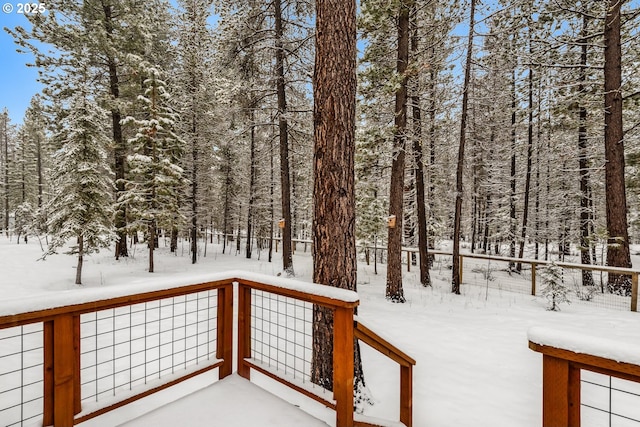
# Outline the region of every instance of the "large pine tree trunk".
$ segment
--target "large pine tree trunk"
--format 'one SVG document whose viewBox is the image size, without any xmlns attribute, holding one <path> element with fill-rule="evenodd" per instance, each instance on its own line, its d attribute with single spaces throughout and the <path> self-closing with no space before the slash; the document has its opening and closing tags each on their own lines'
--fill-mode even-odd
<svg viewBox="0 0 640 427">
<path fill-rule="evenodd" d="M 516 84 L 515 69 L 512 73 L 512 102 L 511 106 L 512 110 L 511 115 L 511 151 L 510 174 L 510 221 L 509 228 L 510 246 L 509 257 L 515 258 L 516 238 L 516 153 L 516 110 L 517 106 L 516 95 Z M 514 270 L 515 266 L 513 261 L 509 261 L 509 271 Z"/>
<path fill-rule="evenodd" d="M 532 67 L 529 67 L 528 84 L 528 119 L 527 142 L 527 157 L 525 183 L 524 200 L 522 225 L 518 258 L 522 259 L 524 256 L 524 249 L 526 241 L 528 222 L 531 181 L 533 146 L 533 71 Z M 529 31 L 529 53 L 533 58 L 533 51 L 531 43 L 531 31 Z M 519 262 L 516 268 L 519 273 L 522 271 L 522 263 Z"/>
<path fill-rule="evenodd" d="M 452 277 L 452 293 L 460 294 L 460 256 L 461 219 L 462 209 L 463 185 L 463 176 L 464 154 L 466 138 L 466 128 L 468 104 L 468 93 L 470 85 L 470 80 L 472 63 L 471 62 L 473 51 L 473 40 L 475 21 L 475 10 L 476 0 L 471 0 L 469 33 L 466 60 L 462 106 L 461 116 L 460 137 L 457 163 L 456 178 L 455 212 L 454 221 L 453 248 Z"/>
<path fill-rule="evenodd" d="M 585 265 L 591 265 L 589 234 L 590 230 L 590 192 L 589 175 L 587 155 L 587 111 L 584 100 L 580 105 L 578 111 L 579 120 L 578 135 L 579 177 L 580 175 L 580 243 L 581 263 Z M 588 19 L 586 15 L 583 15 L 583 19 L 581 47 L 581 66 L 579 74 L 579 84 L 577 88 L 578 95 L 582 96 L 585 90 L 588 43 L 587 35 Z M 593 286 L 594 282 L 592 272 L 588 270 L 582 270 L 582 286 Z"/>
<path fill-rule="evenodd" d="M 413 95 L 413 105 L 414 141 L 413 145 L 415 158 L 416 191 L 417 218 L 420 277 L 420 283 L 424 286 L 431 286 L 429 270 L 429 261 L 426 212 L 425 193 L 424 165 L 423 161 L 422 134 L 421 118 L 420 97 L 417 95 Z"/>
<path fill-rule="evenodd" d="M 122 131 L 121 121 L 122 117 L 119 107 L 115 106 L 111 109 L 112 123 L 112 128 L 114 144 L 115 181 L 116 187 L 116 200 L 119 201 L 120 197 L 125 191 L 125 169 L 126 149 Z M 116 229 L 117 236 L 115 252 L 116 260 L 121 256 L 126 257 L 128 256 L 126 224 L 126 208 L 124 204 L 118 204 L 116 212 L 114 225 Z M 112 54 L 108 52 L 107 57 L 107 63 L 109 75 L 109 83 L 110 95 L 116 103 L 120 97 L 120 87 L 119 78 L 116 61 Z M 103 8 L 105 18 L 104 22 L 107 38 L 112 39 L 114 30 L 113 26 L 112 5 L 106 3 Z"/>
<path fill-rule="evenodd" d="M 407 104 L 408 94 L 407 85 L 408 77 L 406 73 L 409 57 L 409 13 L 411 9 L 410 0 L 406 0 L 399 3 L 398 27 L 397 74 L 402 77 L 400 86 L 397 90 L 395 96 L 395 130 L 393 147 L 389 203 L 389 217 L 395 216 L 395 226 L 388 228 L 387 271 L 386 298 L 392 302 L 405 303 L 402 281 L 402 247 L 404 186 L 407 113 Z"/>
<path fill-rule="evenodd" d="M 270 203 L 269 207 L 270 219 L 269 236 L 270 234 L 269 243 L 268 262 L 272 262 L 273 254 L 274 234 L 275 212 L 274 199 L 275 175 L 274 171 L 273 144 L 273 139 L 270 139 L 270 181 L 269 191 L 270 197 Z"/>
<path fill-rule="evenodd" d="M 284 53 L 282 41 L 283 33 L 282 0 L 274 0 L 275 16 L 275 27 L 276 47 L 275 51 L 276 67 L 276 86 L 278 109 L 278 119 L 280 154 L 281 196 L 282 213 L 284 221 L 284 226 L 282 230 L 283 268 L 284 273 L 288 276 L 294 276 L 291 241 L 292 237 L 291 190 L 290 179 L 288 135 L 288 124 L 286 116 L 287 110 L 286 96 L 284 74 Z"/>
<path fill-rule="evenodd" d="M 605 174 L 606 196 L 606 221 L 609 238 L 607 249 L 607 265 L 618 267 L 631 267 L 627 220 L 627 205 L 625 188 L 624 169 L 625 165 L 623 131 L 621 76 L 621 6 L 624 0 L 609 0 L 605 22 L 605 29 L 604 33 L 605 45 L 604 85 L 605 93 Z M 631 286 L 629 276 L 617 274 L 608 274 L 608 287 L 610 291 L 624 295 L 631 295 Z"/>
<path fill-rule="evenodd" d="M 412 118 L 414 134 L 413 149 L 415 160 L 416 194 L 417 217 L 420 282 L 424 286 L 431 286 L 429 270 L 429 261 L 426 212 L 425 196 L 424 157 L 422 135 L 422 120 L 421 101 L 418 89 L 418 83 L 416 78 L 412 96 Z M 413 55 L 417 55 L 419 38 L 418 30 L 416 20 L 416 9 L 414 4 L 412 11 L 413 18 L 412 23 L 411 51 Z"/>
<path fill-rule="evenodd" d="M 231 206 L 231 196 L 232 174 L 231 176 L 232 168 L 232 158 L 229 145 L 223 149 L 226 163 L 225 166 L 225 180 L 224 195 L 223 218 L 223 249 L 222 253 L 225 254 L 228 241 L 228 237 L 230 233 L 229 229 Z"/>
<path fill-rule="evenodd" d="M 191 132 L 192 136 L 191 147 L 192 156 L 191 185 L 191 225 L 190 234 L 191 240 L 190 244 L 191 252 L 191 261 L 194 265 L 197 261 L 198 215 L 198 191 L 199 169 L 199 132 L 197 118 L 195 112 L 192 112 L 192 121 Z M 197 87 L 195 81 L 192 82 L 193 88 Z"/>
<path fill-rule="evenodd" d="M 314 199 L 313 237 L 314 282 L 352 290 L 356 290 L 356 275 L 357 271 L 355 237 L 355 105 L 356 83 L 356 8 L 354 0 L 317 0 L 316 37 L 316 54 L 314 78 Z M 333 341 L 332 337 L 333 319 L 332 312 L 318 306 L 314 307 L 312 381 L 328 389 L 333 388 Z M 355 350 L 355 374 L 354 388 L 359 389 L 364 383 L 358 345 L 356 341 Z"/>
<path fill-rule="evenodd" d="M 247 229 L 245 253 L 246 258 L 250 259 L 252 256 L 252 247 L 251 243 L 252 239 L 254 215 L 254 209 L 256 189 L 256 149 L 255 120 L 255 110 L 252 104 L 250 112 L 251 127 L 250 134 L 250 173 L 249 196 L 247 219 Z"/>
<path fill-rule="evenodd" d="M 438 72 L 432 66 L 429 75 L 429 95 L 430 99 L 429 104 L 429 163 L 428 167 L 429 187 L 427 198 L 429 210 L 428 214 L 429 218 L 427 230 L 428 248 L 435 249 L 435 235 L 434 228 L 435 217 L 434 212 L 435 206 L 434 202 L 435 198 L 435 184 L 434 173 L 436 161 L 436 120 L 437 98 L 436 83 Z M 433 264 L 434 260 L 434 255 L 428 255 L 428 264 L 430 268 Z M 433 58 L 435 55 L 435 47 L 431 47 L 431 54 Z"/>
</svg>

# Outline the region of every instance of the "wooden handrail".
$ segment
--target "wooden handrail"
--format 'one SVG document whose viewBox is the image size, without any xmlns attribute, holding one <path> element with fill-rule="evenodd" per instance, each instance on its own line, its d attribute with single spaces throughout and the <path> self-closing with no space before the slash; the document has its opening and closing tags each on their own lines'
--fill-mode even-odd
<svg viewBox="0 0 640 427">
<path fill-rule="evenodd" d="M 281 286 L 272 285 L 252 280 L 238 278 L 233 281 L 248 286 L 253 289 L 276 294 L 307 302 L 324 306 L 328 308 L 353 308 L 358 306 L 359 302 L 357 299 L 353 301 L 338 299 L 326 295 L 314 294 L 298 290 L 285 288 Z"/>
<path fill-rule="evenodd" d="M 570 427 L 580 427 L 581 385 L 580 386 L 581 370 L 586 370 L 626 380 L 640 383 L 640 366 L 590 354 L 574 352 L 566 349 L 540 344 L 529 341 L 529 348 L 543 354 L 543 414 L 542 427 L 549 427 L 565 426 Z"/>
<path fill-rule="evenodd" d="M 0 329 L 42 322 L 43 326 L 43 424 L 59 427 L 69 427 L 95 417 L 164 389 L 202 373 L 218 368 L 219 378 L 223 378 L 232 373 L 233 313 L 233 278 L 225 279 L 169 288 L 159 284 L 160 289 L 133 294 L 121 295 L 121 289 L 96 288 L 52 298 L 40 297 L 29 298 L 27 306 L 33 310 L 21 313 L 16 305 L 19 301 L 4 301 L 0 306 Z M 81 413 L 80 356 L 81 352 L 80 315 L 110 309 L 187 295 L 209 290 L 217 290 L 217 346 L 214 359 L 195 370 L 191 370 L 160 385 L 143 389 L 121 400 L 85 413 Z M 62 305 L 64 300 L 69 300 L 72 304 Z"/>
<path fill-rule="evenodd" d="M 398 348 L 365 326 L 359 320 L 355 322 L 354 333 L 355 337 L 391 359 L 400 365 L 400 421 L 408 427 L 412 426 L 413 415 L 412 404 L 412 395 L 413 367 L 416 363 L 416 361 Z"/>
<path fill-rule="evenodd" d="M 5 315 L 0 315 L 0 329 L 24 325 L 37 322 L 45 322 L 53 319 L 58 316 L 63 315 L 73 314 L 77 315 L 142 303 L 194 293 L 210 290 L 218 289 L 232 284 L 235 279 L 227 279 L 165 289 L 104 299 L 94 300 L 86 302 L 41 309 L 27 312 Z M 43 304 L 46 305 L 47 298 L 43 298 Z"/>
<path fill-rule="evenodd" d="M 264 290 L 330 307 L 356 307 L 358 299 L 357 294 L 352 291 L 287 279 L 270 278 L 269 283 L 258 282 L 264 276 L 238 271 L 230 271 L 225 273 L 210 274 L 211 280 L 203 280 L 199 283 L 176 286 L 165 285 L 168 279 L 146 292 L 131 293 L 131 289 L 126 286 L 115 286 L 111 288 L 86 288 L 73 293 L 57 294 L 32 297 L 28 306 L 35 308 L 24 313 L 22 306 L 24 300 L 0 301 L 0 329 L 50 320 L 62 314 L 82 314 L 141 303 L 209 290 L 217 289 L 239 282 L 251 283 L 254 288 Z"/>
<path fill-rule="evenodd" d="M 392 359 L 397 363 L 403 366 L 412 366 L 416 364 L 415 360 L 380 336 L 367 327 L 358 319 L 355 324 L 355 331 L 356 337 L 381 353 Z"/>
<path fill-rule="evenodd" d="M 257 290 L 303 301 L 333 310 L 333 354 L 334 358 L 333 401 L 329 402 L 318 396 L 313 396 L 300 387 L 293 389 L 324 403 L 336 410 L 336 424 L 343 427 L 372 425 L 354 419 L 353 408 L 354 366 L 354 344 L 356 337 L 396 361 L 401 366 L 400 419 L 407 427 L 412 426 L 412 370 L 415 360 L 361 324 L 354 321 L 354 312 L 360 301 L 355 292 L 286 279 L 269 277 L 236 271 L 210 276 L 210 280 L 204 280 L 200 283 L 171 287 L 166 279 L 143 284 L 132 288 L 146 291 L 127 295 L 127 287 L 93 288 L 48 298 L 32 297 L 27 304 L 31 311 L 21 312 L 18 300 L 0 302 L 0 329 L 43 322 L 44 382 L 43 420 L 45 425 L 69 427 L 100 415 L 211 369 L 218 368 L 220 379 L 232 373 L 234 284 L 238 284 L 238 373 L 249 379 L 251 368 L 261 370 L 249 359 L 251 355 L 251 300 L 253 291 Z M 82 342 L 80 334 L 80 315 L 201 292 L 218 289 L 217 318 L 217 346 L 214 360 L 205 366 L 193 369 L 158 386 L 146 388 L 133 395 L 127 394 L 119 401 L 82 413 L 80 389 L 80 358 Z M 276 373 L 267 374 L 278 381 Z M 280 377 L 279 382 L 286 384 L 286 379 Z"/>
</svg>

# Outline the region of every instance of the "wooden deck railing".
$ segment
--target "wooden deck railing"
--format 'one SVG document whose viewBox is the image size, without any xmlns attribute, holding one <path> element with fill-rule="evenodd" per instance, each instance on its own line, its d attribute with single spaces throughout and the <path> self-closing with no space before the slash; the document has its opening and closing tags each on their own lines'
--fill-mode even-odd
<svg viewBox="0 0 640 427">
<path fill-rule="evenodd" d="M 52 307 L 25 312 L 17 312 L 0 316 L 0 330 L 35 323 L 42 323 L 43 327 L 43 403 L 42 418 L 44 426 L 69 427 L 93 418 L 159 391 L 202 373 L 219 367 L 219 379 L 232 373 L 233 293 L 233 280 L 217 280 L 191 285 L 102 299 L 94 299 L 89 296 L 88 301 L 67 305 L 51 304 L 45 299 L 35 305 Z M 147 386 L 137 387 L 131 392 L 127 392 L 125 398 L 117 399 L 115 387 L 113 391 L 115 399 L 111 399 L 107 404 L 89 412 L 82 413 L 81 356 L 83 352 L 81 329 L 81 316 L 86 314 L 178 297 L 213 290 L 217 291 L 217 311 L 216 315 L 217 329 L 215 357 L 189 370 L 182 375 L 172 375 L 169 380 Z M 81 291 L 75 296 L 86 297 Z M 96 340 L 100 339 L 96 333 Z"/>
<path fill-rule="evenodd" d="M 412 389 L 413 367 L 417 362 L 409 356 L 365 326 L 360 321 L 356 321 L 355 337 L 394 361 L 400 365 L 400 421 L 407 426 L 412 426 L 413 421 L 412 416 L 413 412 L 412 407 Z"/>
<path fill-rule="evenodd" d="M 250 370 L 254 369 L 336 410 L 336 426 L 343 427 L 375 425 L 354 421 L 354 355 L 354 341 L 357 337 L 401 364 L 401 421 L 411 427 L 411 403 L 412 367 L 415 361 L 365 327 L 354 322 L 354 310 L 358 303 L 357 293 L 313 284 L 265 276 L 233 272 L 223 275 L 213 275 L 200 283 L 173 287 L 168 282 L 144 287 L 145 291 L 128 295 L 126 287 L 86 289 L 48 300 L 27 301 L 31 311 L 22 312 L 18 303 L 0 304 L 0 330 L 38 323 L 42 324 L 42 407 L 43 426 L 69 427 L 98 416 L 202 373 L 218 368 L 220 379 L 232 373 L 234 301 L 233 285 L 238 285 L 237 367 L 240 375 L 250 380 Z M 134 340 L 131 324 L 152 330 L 144 342 L 156 340 L 152 347 L 158 358 L 151 361 L 157 368 L 159 378 L 162 371 L 162 322 L 175 323 L 186 329 L 187 316 L 195 316 L 198 323 L 203 311 L 213 318 L 204 321 L 203 325 L 216 324 L 215 330 L 197 331 L 198 334 L 215 335 L 214 354 L 210 357 L 195 357 L 195 365 L 184 369 L 169 367 L 170 375 L 147 382 L 145 375 L 142 385 L 129 383 L 124 391 L 116 384 L 117 368 L 109 372 L 114 384 L 105 400 L 97 399 L 101 392 L 95 391 L 97 401 L 86 405 L 83 360 L 86 356 L 85 345 L 91 351 L 98 346 L 98 341 L 107 340 L 114 353 L 110 364 L 116 364 L 125 357 L 130 366 L 135 364 L 131 342 L 127 354 L 116 356 L 123 348 L 116 349 L 115 335 L 124 330 L 130 342 Z M 333 313 L 333 393 L 327 398 L 312 390 L 309 385 L 311 320 L 306 313 L 316 306 L 330 309 Z M 109 333 L 99 333 L 97 329 L 105 310 L 124 310 L 130 324 L 123 326 L 116 311 L 106 317 L 112 325 Z M 215 297 L 202 297 L 204 306 L 212 299 L 211 307 L 201 308 L 199 299 L 193 312 L 188 312 L 186 307 L 188 295 L 215 292 Z M 269 367 L 271 361 L 278 367 L 289 363 L 290 355 L 295 374 L 301 372 L 308 384 L 302 384 L 289 374 Z M 184 318 L 174 319 L 172 303 L 163 304 L 167 299 L 183 297 Z M 99 382 L 101 369 L 98 354 L 91 375 Z M 264 346 L 258 350 L 267 356 L 267 364 L 259 362 L 260 354 L 252 353 L 252 346 Z M 269 349 L 272 339 L 262 341 L 259 335 L 272 334 L 276 346 L 282 344 L 281 348 Z M 83 331 L 95 321 L 95 330 L 88 340 Z M 146 304 L 153 305 L 153 313 L 147 314 Z M 162 319 L 164 310 L 170 313 L 168 319 Z M 262 300 L 263 307 L 252 304 L 257 300 Z M 144 311 L 133 310 L 139 305 L 144 305 Z M 0 398 L 0 415 L 5 408 Z M 295 341 L 299 335 L 305 345 Z M 92 319 L 85 321 L 80 318 L 88 316 Z"/>
<path fill-rule="evenodd" d="M 581 371 L 586 370 L 613 377 L 640 383 L 640 366 L 590 354 L 580 353 L 549 345 L 540 344 L 529 340 L 529 347 L 533 350 L 543 354 L 543 414 L 542 427 L 581 427 Z"/>
</svg>

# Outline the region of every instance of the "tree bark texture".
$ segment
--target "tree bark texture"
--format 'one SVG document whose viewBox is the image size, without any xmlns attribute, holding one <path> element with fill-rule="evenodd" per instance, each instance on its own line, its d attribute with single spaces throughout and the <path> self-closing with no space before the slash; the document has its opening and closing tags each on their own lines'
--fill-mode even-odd
<svg viewBox="0 0 640 427">
<path fill-rule="evenodd" d="M 627 218 L 627 207 L 624 171 L 625 163 L 624 152 L 621 79 L 621 10 L 622 0 L 609 0 L 605 22 L 605 30 L 604 34 L 605 44 L 604 86 L 605 92 L 605 156 L 606 220 L 608 233 L 607 266 L 624 267 L 631 267 L 629 245 Z M 608 274 L 608 288 L 612 292 L 624 295 L 631 295 L 631 285 L 629 276 L 617 274 Z"/>
<path fill-rule="evenodd" d="M 528 113 L 527 144 L 527 157 L 525 183 L 524 200 L 522 225 L 518 258 L 522 259 L 524 256 L 524 249 L 526 242 L 526 238 L 528 230 L 529 205 L 530 199 L 531 177 L 532 167 L 533 145 L 533 69 L 530 65 L 528 79 Z M 531 37 L 531 31 L 529 31 L 529 53 L 533 58 L 533 51 Z M 522 270 L 522 263 L 518 263 L 516 269 L 519 274 Z"/>
<path fill-rule="evenodd" d="M 82 272 L 84 252 L 84 242 L 83 235 L 81 234 L 77 236 L 78 250 L 78 255 L 76 272 L 75 285 L 81 285 Z"/>
<path fill-rule="evenodd" d="M 281 197 L 282 213 L 284 221 L 284 227 L 282 231 L 283 263 L 283 271 L 288 276 L 294 276 L 292 256 L 292 232 L 291 193 L 289 162 L 288 131 L 288 125 L 286 117 L 287 108 L 284 75 L 284 53 L 282 41 L 283 34 L 282 21 L 282 0 L 274 0 L 275 16 L 275 24 L 276 48 L 275 52 L 276 66 L 276 86 L 278 109 L 279 143 L 280 153 Z"/>
<path fill-rule="evenodd" d="M 191 134 L 192 132 L 191 151 L 192 156 L 191 185 L 191 225 L 190 234 L 191 240 L 190 244 L 191 252 L 191 261 L 193 265 L 197 262 L 197 255 L 198 249 L 197 245 L 198 229 L 198 191 L 199 169 L 199 133 L 197 116 L 194 110 L 192 114 Z M 192 82 L 194 88 L 196 87 L 194 82 Z"/>
<path fill-rule="evenodd" d="M 356 6 L 354 0 L 317 0 L 316 5 L 317 10 L 316 27 L 316 54 L 314 76 L 314 188 L 313 247 L 313 282 L 356 291 L 355 186 L 355 106 L 356 84 Z M 315 305 L 313 327 L 313 356 L 311 374 L 313 382 L 331 390 L 333 386 L 333 313 Z M 364 384 L 358 345 L 355 345 L 355 384 L 356 389 Z"/>
<path fill-rule="evenodd" d="M 256 143 L 255 120 L 255 109 L 252 104 L 250 112 L 251 127 L 250 134 L 250 173 L 249 196 L 249 203 L 247 217 L 247 231 L 245 253 L 246 258 L 249 259 L 252 257 L 252 247 L 251 243 L 253 230 L 254 209 L 256 190 Z"/>
<path fill-rule="evenodd" d="M 412 115 L 414 135 L 413 146 L 413 150 L 415 158 L 416 194 L 418 239 L 420 278 L 420 283 L 424 286 L 431 286 L 429 270 L 429 261 L 425 193 L 425 186 L 422 135 L 422 117 L 420 103 L 420 97 L 418 93 L 416 82 L 412 99 Z M 411 43 L 411 49 L 412 53 L 417 54 L 418 48 L 418 31 L 417 26 L 414 21 Z M 414 6 L 411 14 L 415 16 L 416 11 Z"/>
<path fill-rule="evenodd" d="M 516 84 L 515 69 L 512 73 L 512 102 L 511 106 L 512 110 L 511 119 L 511 147 L 510 180 L 510 222 L 509 226 L 510 240 L 510 248 L 509 257 L 515 258 L 516 238 L 516 155 L 516 110 L 517 106 L 516 99 Z M 514 261 L 509 261 L 509 269 L 513 270 L 515 266 Z"/>
<path fill-rule="evenodd" d="M 461 221 L 462 207 L 463 185 L 463 176 L 464 154 L 466 138 L 468 100 L 468 96 L 472 63 L 471 62 L 473 51 L 473 39 L 475 20 L 475 10 L 476 0 L 471 0 L 469 33 L 466 60 L 462 106 L 461 116 L 460 137 L 457 163 L 456 178 L 455 212 L 454 221 L 453 248 L 452 277 L 452 293 L 460 294 L 460 256 Z"/>
<path fill-rule="evenodd" d="M 122 119 L 121 113 L 118 107 L 114 106 L 111 111 L 112 121 L 112 128 L 114 144 L 114 152 L 116 195 L 116 200 L 119 201 L 120 196 L 125 192 L 125 169 L 126 149 L 122 131 L 121 121 Z M 124 204 L 118 204 L 116 212 L 114 224 L 117 235 L 115 253 L 116 260 L 121 256 L 128 257 L 128 252 L 126 236 L 126 208 Z M 111 54 L 107 54 L 107 63 L 109 74 L 109 84 L 110 94 L 114 101 L 117 101 L 120 96 L 120 87 L 119 78 L 116 60 Z M 112 5 L 105 4 L 103 8 L 105 19 L 105 31 L 109 39 L 113 39 L 113 26 Z"/>
<path fill-rule="evenodd" d="M 409 16 L 411 8 L 410 0 L 405 0 L 399 3 L 398 26 L 398 43 L 396 71 L 401 78 L 401 84 L 395 95 L 395 129 L 393 146 L 389 204 L 389 216 L 395 216 L 395 227 L 388 227 L 387 271 L 386 298 L 392 302 L 405 303 L 402 281 L 402 247 L 404 187 L 407 115 L 408 91 L 407 87 L 408 77 L 406 72 L 409 58 Z"/>
<path fill-rule="evenodd" d="M 578 130 L 578 145 L 580 188 L 580 243 L 581 263 L 585 265 L 591 265 L 589 234 L 590 228 L 590 200 L 589 166 L 587 156 L 587 124 L 588 112 L 583 102 L 579 107 L 578 112 L 579 125 Z M 588 19 L 585 14 L 583 17 L 581 48 L 581 58 L 580 62 L 581 66 L 579 74 L 579 83 L 577 90 L 579 94 L 583 94 L 585 90 L 588 47 L 587 31 L 588 23 Z M 592 272 L 588 270 L 582 270 L 582 286 L 594 286 L 594 282 Z"/>
</svg>

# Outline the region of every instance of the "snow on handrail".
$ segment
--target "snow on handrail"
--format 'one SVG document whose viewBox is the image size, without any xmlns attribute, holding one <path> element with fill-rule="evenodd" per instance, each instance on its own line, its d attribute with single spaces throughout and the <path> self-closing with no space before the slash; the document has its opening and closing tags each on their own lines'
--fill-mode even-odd
<svg viewBox="0 0 640 427">
<path fill-rule="evenodd" d="M 234 282 L 243 280 L 262 283 L 274 287 L 280 288 L 284 291 L 292 291 L 309 295 L 347 303 L 355 304 L 359 301 L 357 293 L 353 291 L 286 278 L 246 272 L 238 270 L 230 270 L 225 272 L 195 275 L 184 275 L 135 279 L 126 284 L 102 287 L 80 287 L 69 290 L 16 298 L 6 298 L 0 301 L 0 326 L 11 321 L 10 317 L 21 314 L 48 310 L 61 309 L 65 307 L 127 297 L 140 294 L 178 289 L 184 287 L 215 282 L 224 283 Z"/>
</svg>

